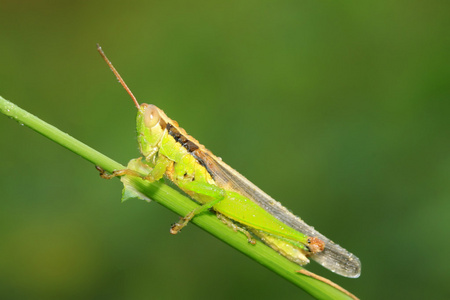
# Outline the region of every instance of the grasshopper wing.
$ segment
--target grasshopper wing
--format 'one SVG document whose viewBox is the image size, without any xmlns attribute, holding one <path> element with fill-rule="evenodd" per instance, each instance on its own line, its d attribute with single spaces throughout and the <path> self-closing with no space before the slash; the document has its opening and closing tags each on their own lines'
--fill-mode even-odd
<svg viewBox="0 0 450 300">
<path fill-rule="evenodd" d="M 310 226 L 260 189 L 243 176 L 215 156 L 204 148 L 200 151 L 195 151 L 194 155 L 206 168 L 216 182 L 222 187 L 239 193 L 253 201 L 284 223 L 304 234 L 313 237 L 317 237 L 325 243 L 324 251 L 313 254 L 309 257 L 314 260 L 326 268 L 345 277 L 356 278 L 360 276 L 361 268 L 360 260 L 354 255 L 330 240 Z"/>
</svg>

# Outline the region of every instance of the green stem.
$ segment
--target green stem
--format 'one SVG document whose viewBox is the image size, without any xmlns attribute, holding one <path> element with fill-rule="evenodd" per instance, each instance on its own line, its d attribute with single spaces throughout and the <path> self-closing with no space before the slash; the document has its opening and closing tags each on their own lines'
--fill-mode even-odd
<svg viewBox="0 0 450 300">
<path fill-rule="evenodd" d="M 221 222 L 213 213 L 207 212 L 195 217 L 192 222 L 221 240 L 245 254 L 304 290 L 318 299 L 351 299 L 347 294 L 321 281 L 295 272 L 302 268 L 291 262 L 264 244 L 259 242 L 254 245 L 249 244 L 246 237 L 235 232 Z M 11 103 L 0 96 L 0 111 L 4 114 L 27 126 L 84 158 L 110 172 L 125 167 L 49 124 Z M 160 182 L 151 183 L 137 178 L 128 178 L 136 190 L 178 214 L 184 216 L 198 206 L 195 202 L 168 186 Z"/>
</svg>

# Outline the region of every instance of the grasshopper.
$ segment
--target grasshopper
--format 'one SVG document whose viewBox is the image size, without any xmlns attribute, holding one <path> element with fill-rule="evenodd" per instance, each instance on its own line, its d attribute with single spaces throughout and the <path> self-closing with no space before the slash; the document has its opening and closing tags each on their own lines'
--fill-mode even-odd
<svg viewBox="0 0 450 300">
<path fill-rule="evenodd" d="M 309 257 L 331 271 L 346 277 L 356 278 L 360 276 L 361 266 L 359 259 L 321 234 L 268 195 L 208 150 L 157 107 L 149 104 L 139 104 L 134 96 L 99 45 L 97 45 L 99 52 L 133 100 L 138 110 L 137 119 L 137 130 L 139 147 L 142 157 L 131 162 L 128 169 L 117 170 L 110 174 L 98 167 L 101 176 L 108 179 L 113 177 L 126 175 L 137 176 L 149 181 L 156 181 L 165 176 L 189 196 L 202 205 L 182 218 L 170 228 L 170 232 L 175 235 L 195 216 L 212 209 L 223 222 L 235 230 L 245 234 L 249 242 L 254 244 L 256 237 L 290 260 L 300 265 L 309 264 Z M 138 167 L 133 169 L 145 170 L 146 175 L 130 168 L 133 164 Z"/>
</svg>

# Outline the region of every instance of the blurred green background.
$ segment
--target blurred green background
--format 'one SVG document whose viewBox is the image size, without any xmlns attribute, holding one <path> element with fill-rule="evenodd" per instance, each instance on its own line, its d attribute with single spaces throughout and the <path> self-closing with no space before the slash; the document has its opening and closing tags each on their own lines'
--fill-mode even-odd
<svg viewBox="0 0 450 300">
<path fill-rule="evenodd" d="M 0 95 L 122 163 L 138 156 L 135 134 L 135 108 L 96 51 L 99 42 L 140 101 L 156 104 L 213 152 L 320 231 L 358 256 L 362 262 L 362 276 L 358 279 L 344 279 L 313 263 L 307 268 L 334 281 L 364 299 L 449 299 L 450 175 L 450 101 L 450 1 L 348 1 L 342 4 L 331 1 L 230 1 L 219 3 L 204 1 L 0 1 Z M 177 236 L 169 235 L 169 227 L 178 217 L 157 204 L 137 201 L 120 204 L 121 182 L 101 180 L 91 164 L 16 122 L 0 115 L 0 192 L 0 299 L 8 299 L 308 299 L 309 295 L 192 225 Z"/>
</svg>

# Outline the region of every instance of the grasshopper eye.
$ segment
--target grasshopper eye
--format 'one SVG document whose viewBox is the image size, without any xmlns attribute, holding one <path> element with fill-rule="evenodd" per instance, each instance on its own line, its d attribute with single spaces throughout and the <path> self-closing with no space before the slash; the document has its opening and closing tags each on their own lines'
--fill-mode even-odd
<svg viewBox="0 0 450 300">
<path fill-rule="evenodd" d="M 144 119 L 145 125 L 149 128 L 151 128 L 158 124 L 160 120 L 160 116 L 157 107 L 153 105 L 148 105 L 145 110 L 144 115 Z"/>
</svg>

